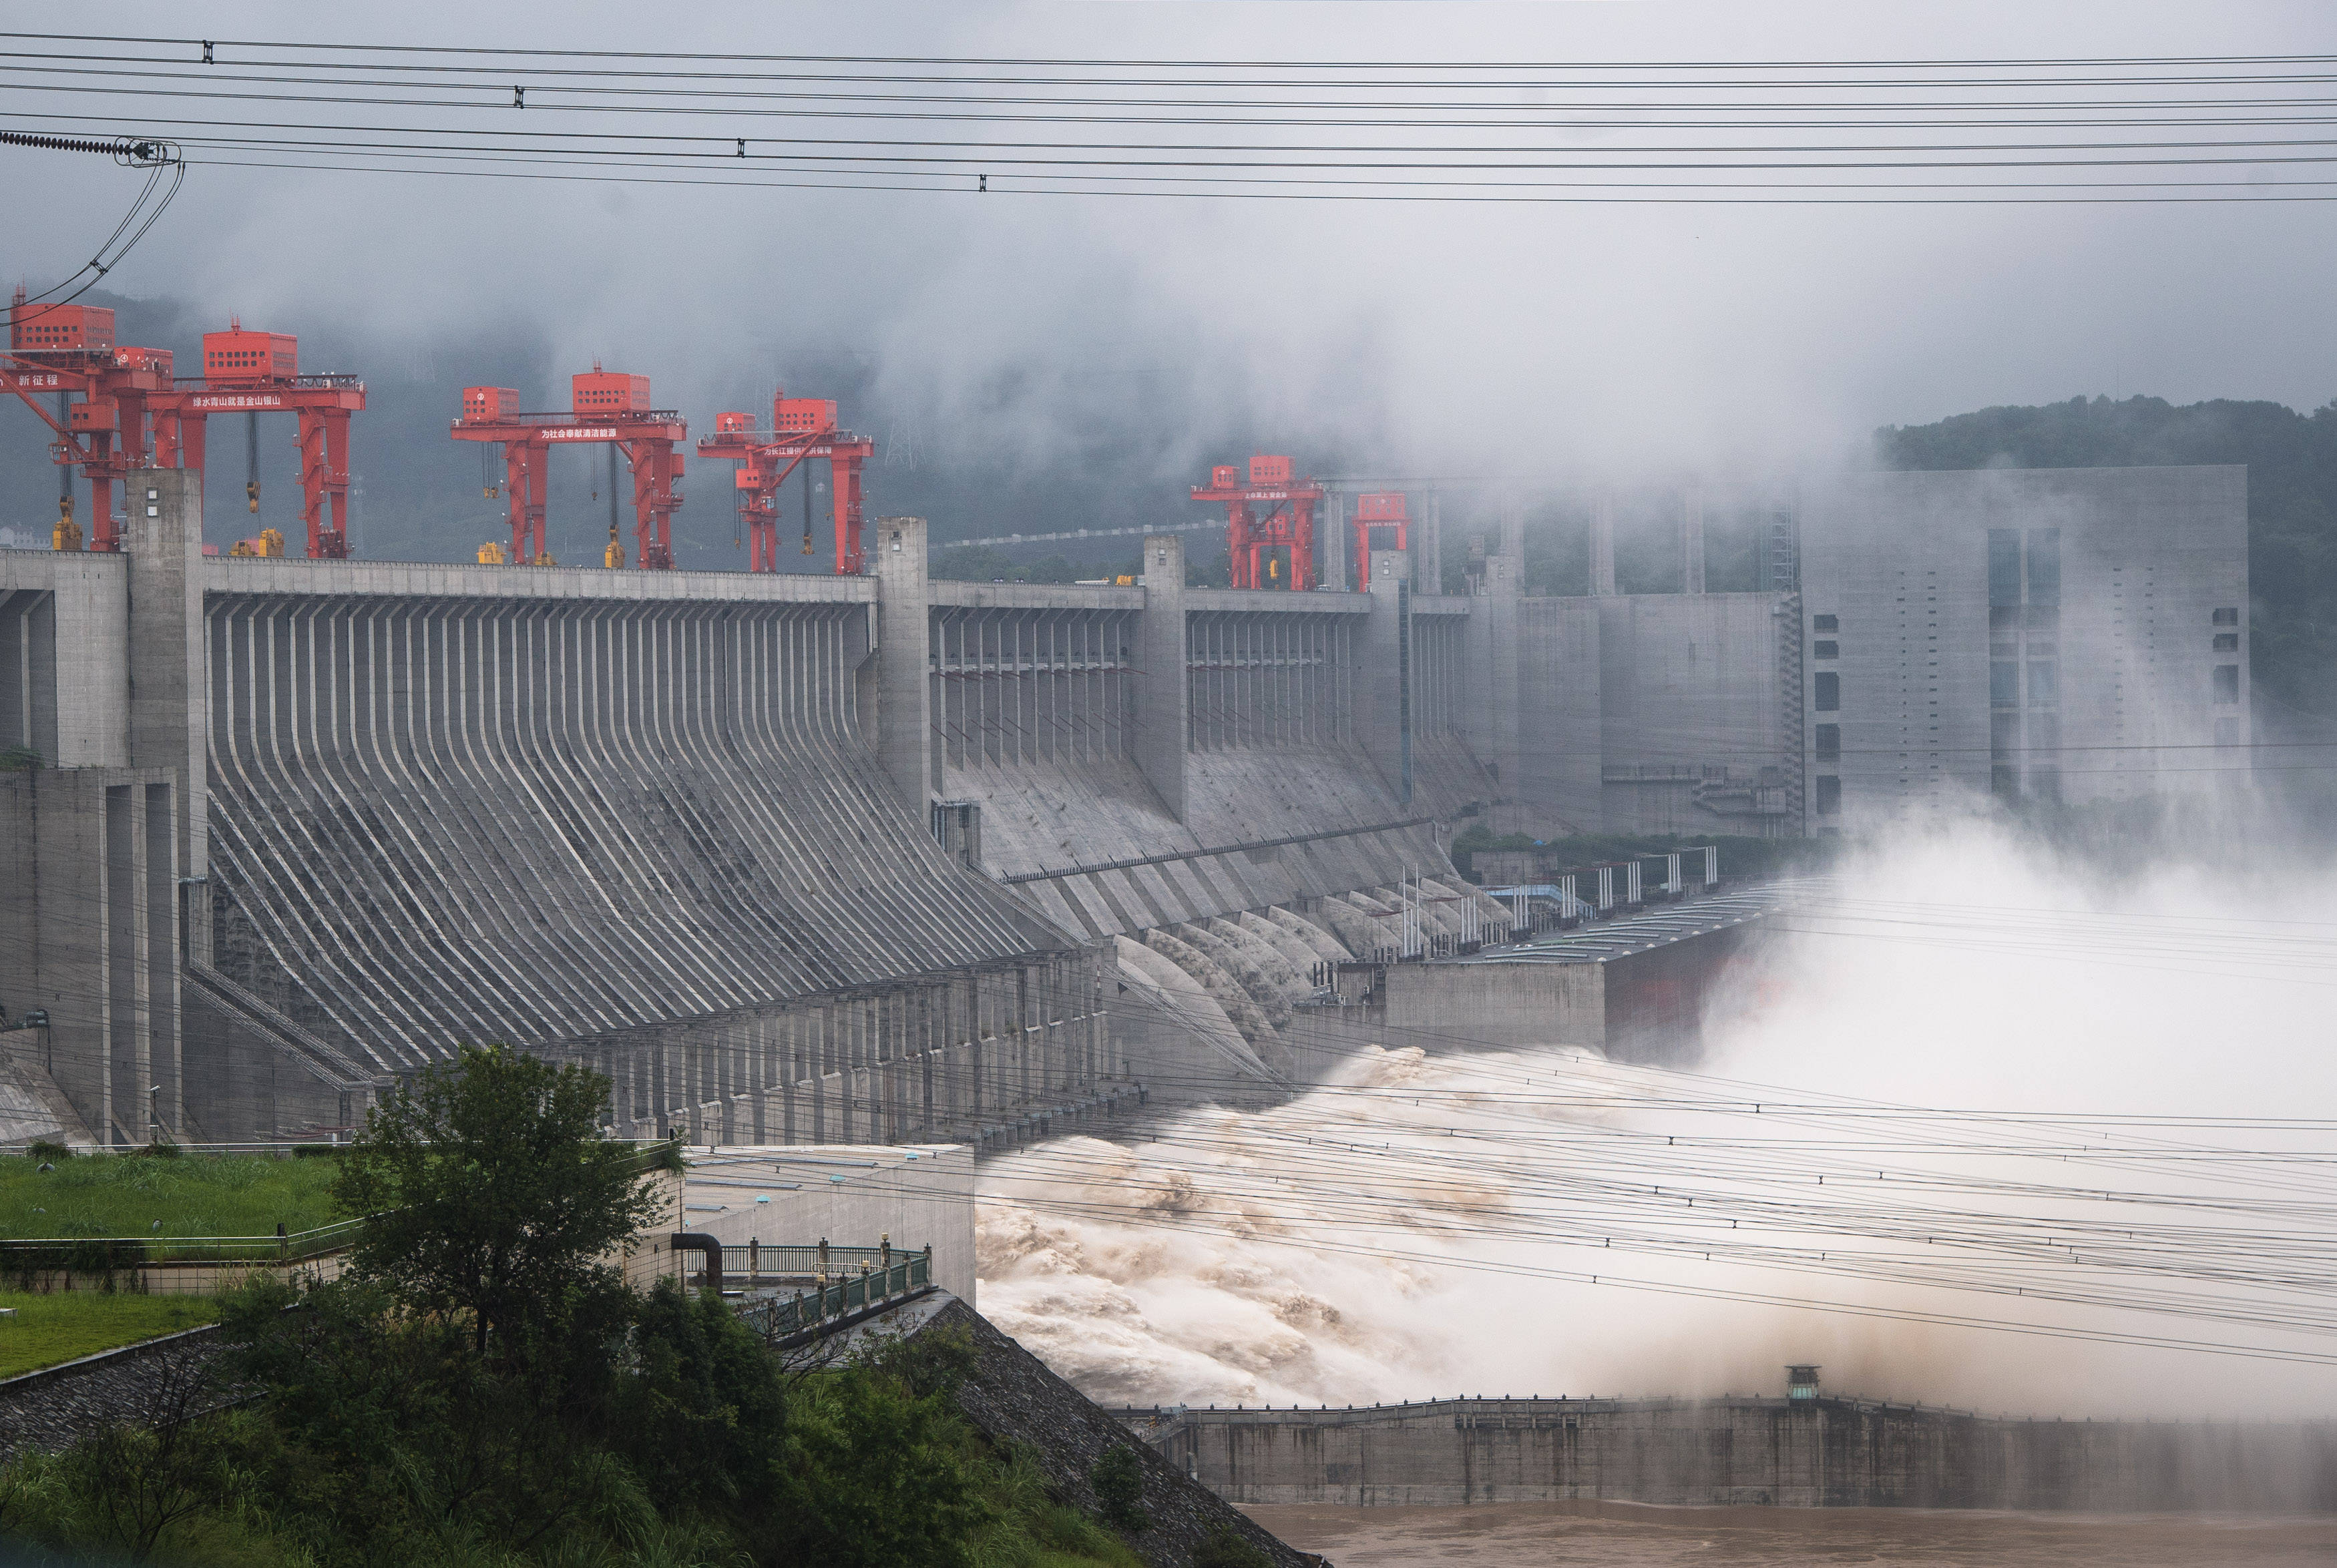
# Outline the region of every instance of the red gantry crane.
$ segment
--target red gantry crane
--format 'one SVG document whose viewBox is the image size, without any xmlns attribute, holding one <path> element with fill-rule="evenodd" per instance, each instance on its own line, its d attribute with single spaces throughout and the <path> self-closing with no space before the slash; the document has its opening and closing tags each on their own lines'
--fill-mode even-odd
<svg viewBox="0 0 2337 1568">
<path fill-rule="evenodd" d="M 1283 588 L 1303 591 L 1317 587 L 1314 517 L 1326 492 L 1311 479 L 1294 481 L 1292 460 L 1286 456 L 1254 455 L 1249 462 L 1247 484 L 1242 483 L 1237 465 L 1214 466 L 1210 484 L 1191 490 L 1194 501 L 1223 502 L 1227 507 L 1232 587 L 1237 588 Z"/>
<path fill-rule="evenodd" d="M 21 285 L 11 302 L 8 353 L 0 358 L 0 390 L 18 395 L 52 429 L 51 458 L 61 468 L 60 515 L 52 533 L 54 549 L 79 550 L 84 535 L 73 512 L 71 470 L 78 464 L 92 486 L 90 549 L 108 552 L 121 550 L 122 531 L 112 511 L 112 489 L 132 470 L 153 464 L 147 428 L 149 402 L 172 386 L 171 351 L 115 346 L 113 311 L 98 307 L 27 302 Z"/>
<path fill-rule="evenodd" d="M 727 412 L 718 414 L 716 433 L 699 439 L 697 451 L 701 458 L 729 458 L 735 462 L 738 508 L 748 538 L 751 572 L 777 572 L 777 511 L 778 489 L 796 468 L 810 458 L 827 458 L 831 464 L 831 494 L 836 575 L 858 575 L 862 570 L 862 468 L 875 450 L 874 441 L 839 429 L 836 400 L 788 397 L 775 392 L 770 432 L 758 432 L 747 413 Z M 807 483 L 802 553 L 814 553 L 809 487 Z"/>
<path fill-rule="evenodd" d="M 228 331 L 203 335 L 202 375 L 176 381 L 167 394 L 147 400 L 153 414 L 154 465 L 204 470 L 207 461 L 207 423 L 211 414 L 243 413 L 247 419 L 247 500 L 251 513 L 259 512 L 258 419 L 260 413 L 294 413 L 301 457 L 302 515 L 309 560 L 348 558 L 348 433 L 351 414 L 367 406 L 363 380 L 347 374 L 300 375 L 296 336 L 246 329 L 232 317 Z"/>
<path fill-rule="evenodd" d="M 511 538 L 510 560 L 516 564 L 553 565 L 544 537 L 548 453 L 553 444 L 606 443 L 622 452 L 631 467 L 636 518 L 636 566 L 663 570 L 673 567 L 670 519 L 683 501 L 679 486 L 687 461 L 678 446 L 687 439 L 687 424 L 678 412 L 651 409 L 649 377 L 604 371 L 597 360 L 591 374 L 572 375 L 571 413 L 522 413 L 514 389 L 481 386 L 464 388 L 462 415 L 452 424 L 451 435 L 457 441 L 500 443 L 504 447 Z M 613 513 L 604 564 L 613 569 L 624 564 Z"/>
<path fill-rule="evenodd" d="M 135 469 L 205 467 L 205 423 L 213 413 L 244 411 L 254 422 L 247 498 L 257 513 L 256 421 L 259 412 L 293 411 L 299 417 L 304 517 L 312 560 L 347 557 L 347 429 L 350 414 L 366 406 L 363 383 L 353 375 L 299 375 L 293 336 L 245 331 L 233 320 L 228 332 L 204 335 L 204 375 L 174 380 L 171 351 L 115 345 L 113 312 L 106 307 L 26 303 L 20 287 L 10 310 L 10 350 L 0 365 L 0 390 L 15 392 L 56 432 L 50 449 L 65 482 L 53 541 L 59 550 L 81 550 L 83 533 L 71 512 L 70 470 L 78 464 L 92 486 L 91 550 L 120 550 L 122 529 L 112 514 L 112 490 Z M 55 411 L 43 405 L 42 397 L 54 396 Z"/>
</svg>

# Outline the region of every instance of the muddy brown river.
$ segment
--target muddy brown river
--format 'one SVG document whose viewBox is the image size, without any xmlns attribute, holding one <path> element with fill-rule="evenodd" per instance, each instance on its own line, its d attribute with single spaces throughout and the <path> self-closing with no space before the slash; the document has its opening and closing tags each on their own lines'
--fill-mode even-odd
<svg viewBox="0 0 2337 1568">
<path fill-rule="evenodd" d="M 1289 1544 L 1326 1556 L 1336 1568 L 1432 1568 L 1452 1563 L 1514 1568 L 1667 1568 L 1721 1564 L 1988 1565 L 1991 1568 L 2074 1568 L 2078 1565 L 2242 1565 L 2337 1564 L 2337 1519 L 2054 1514 L 1866 1509 L 1702 1508 L 1586 1502 L 1493 1505 L 1466 1507 L 1253 1506 L 1243 1510 Z"/>
</svg>

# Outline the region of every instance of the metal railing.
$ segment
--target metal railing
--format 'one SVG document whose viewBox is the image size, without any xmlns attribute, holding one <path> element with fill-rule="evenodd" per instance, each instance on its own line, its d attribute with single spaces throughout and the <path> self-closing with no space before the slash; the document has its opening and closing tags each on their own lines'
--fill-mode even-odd
<svg viewBox="0 0 2337 1568">
<path fill-rule="evenodd" d="M 159 1264 L 262 1264 L 303 1261 L 345 1250 L 352 1244 L 366 1221 L 346 1220 L 297 1232 L 255 1237 L 143 1237 L 112 1238 L 69 1237 L 0 1241 L 0 1273 L 15 1276 L 42 1271 L 101 1272 Z"/>
<path fill-rule="evenodd" d="M 836 1320 L 848 1318 L 871 1306 L 927 1289 L 932 1283 L 932 1256 L 930 1245 L 924 1252 L 898 1254 L 889 1265 L 797 1291 L 787 1297 L 765 1297 L 740 1308 L 740 1319 L 772 1343 Z M 851 1249 L 863 1253 L 880 1250 Z"/>
<path fill-rule="evenodd" d="M 721 1269 L 726 1282 L 741 1278 L 750 1282 L 764 1279 L 826 1281 L 892 1266 L 896 1260 L 896 1251 L 888 1245 L 875 1247 L 833 1246 L 824 1241 L 816 1245 L 767 1244 L 753 1240 L 744 1245 L 724 1244 L 721 1249 Z"/>
</svg>

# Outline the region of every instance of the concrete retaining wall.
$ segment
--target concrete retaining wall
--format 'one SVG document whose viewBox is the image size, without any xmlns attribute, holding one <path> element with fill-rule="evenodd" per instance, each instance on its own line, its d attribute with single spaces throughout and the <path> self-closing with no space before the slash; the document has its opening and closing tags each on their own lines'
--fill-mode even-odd
<svg viewBox="0 0 2337 1568">
<path fill-rule="evenodd" d="M 2104 1511 L 2201 1511 L 2300 1514 L 2337 1511 L 2337 1424 L 2190 1424 L 2009 1420 L 1844 1399 L 1740 1398 L 1707 1401 L 1461 1400 L 1343 1410 L 1124 1412 L 1163 1457 L 1230 1501 L 1246 1504 L 1435 1505 L 1586 1499 L 1699 1505 L 1898 1506 Z"/>
<path fill-rule="evenodd" d="M 1759 939 L 1757 926 L 1730 926 L 1597 961 L 1566 963 L 1531 960 L 1389 965 L 1379 982 L 1388 1031 L 1433 1048 L 1561 1044 L 1592 1046 L 1617 1060 L 1674 1066 L 1691 1065 L 1701 1053 L 1704 1008 L 1731 961 Z"/>
</svg>

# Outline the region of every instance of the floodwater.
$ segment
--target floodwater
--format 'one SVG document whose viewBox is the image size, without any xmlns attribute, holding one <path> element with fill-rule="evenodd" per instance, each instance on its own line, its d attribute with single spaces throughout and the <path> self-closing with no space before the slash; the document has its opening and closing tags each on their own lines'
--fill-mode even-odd
<svg viewBox="0 0 2337 1568">
<path fill-rule="evenodd" d="M 2058 1514 L 1928 1510 L 1673 1507 L 1618 1503 L 1508 1503 L 1462 1507 L 1251 1506 L 1243 1511 L 1294 1547 L 1321 1554 L 1337 1568 L 1443 1568 L 1453 1563 L 1504 1568 L 1705 1568 L 1717 1564 L 1986 1565 L 1990 1568 L 2072 1568 L 2107 1563 L 2148 1568 L 2195 1568 L 2228 1564 L 2254 1568 L 2337 1564 L 2337 1518 Z"/>
</svg>

